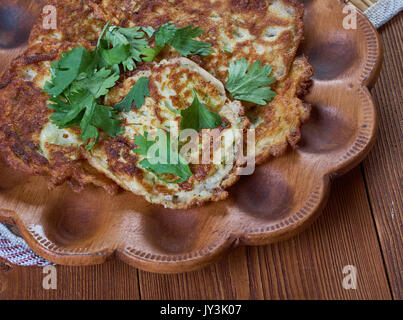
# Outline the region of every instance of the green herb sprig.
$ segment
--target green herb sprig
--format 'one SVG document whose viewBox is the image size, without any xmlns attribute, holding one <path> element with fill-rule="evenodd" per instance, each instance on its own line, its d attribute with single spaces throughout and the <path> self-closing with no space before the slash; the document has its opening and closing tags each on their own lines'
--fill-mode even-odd
<svg viewBox="0 0 403 320">
<path fill-rule="evenodd" d="M 245 58 L 242 58 L 230 64 L 228 79 L 226 85 L 226 89 L 230 92 L 234 99 L 254 103 L 258 105 L 265 105 L 271 101 L 277 94 L 269 86 L 275 82 L 274 78 L 269 77 L 273 69 L 269 65 L 261 66 L 261 63 L 258 59 L 251 67 L 247 62 Z"/>
</svg>

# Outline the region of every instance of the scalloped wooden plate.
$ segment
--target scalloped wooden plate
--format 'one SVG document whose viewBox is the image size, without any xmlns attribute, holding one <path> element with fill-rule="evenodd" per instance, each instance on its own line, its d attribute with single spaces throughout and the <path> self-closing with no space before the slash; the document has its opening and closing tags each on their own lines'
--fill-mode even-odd
<svg viewBox="0 0 403 320">
<path fill-rule="evenodd" d="M 344 173 L 358 164 L 366 156 L 374 142 L 377 128 L 377 119 L 374 103 L 367 87 L 374 83 L 380 70 L 382 58 L 382 49 L 378 34 L 368 20 L 358 12 L 358 30 L 344 30 L 342 24 L 345 15 L 342 11 L 342 3 L 336 0 L 306 1 L 305 40 L 300 52 L 307 55 L 315 69 L 314 85 L 306 100 L 313 105 L 312 119 L 302 129 L 303 140 L 298 149 L 257 168 L 253 176 L 244 177 L 230 191 L 231 195 L 228 200 L 187 211 L 167 210 L 149 204 L 142 199 L 126 192 L 113 197 L 106 194 L 101 188 L 89 187 L 83 192 L 76 194 L 67 186 L 48 192 L 46 178 L 24 175 L 0 164 L 0 220 L 16 225 L 31 248 L 40 255 L 58 264 L 69 265 L 86 265 L 102 263 L 113 256 L 143 270 L 160 273 L 178 273 L 200 268 L 222 256 L 229 248 L 239 245 L 261 245 L 271 243 L 294 235 L 310 224 L 320 214 L 328 197 L 331 178 Z M 0 49 L 0 60 L 9 61 L 24 49 L 24 47 Z M 14 9 L 37 13 L 37 6 Z M 0 18 L 7 14 L 5 7 L 0 5 Z"/>
</svg>

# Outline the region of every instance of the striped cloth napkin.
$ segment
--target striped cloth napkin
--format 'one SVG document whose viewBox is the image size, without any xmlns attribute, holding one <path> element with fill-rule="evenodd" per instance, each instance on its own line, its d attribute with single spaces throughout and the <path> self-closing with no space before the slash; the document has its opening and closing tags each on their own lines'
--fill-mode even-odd
<svg viewBox="0 0 403 320">
<path fill-rule="evenodd" d="M 398 13 L 403 10 L 403 0 L 379 0 L 364 12 L 364 13 L 376 28 L 378 28 L 385 24 L 388 21 Z"/>
<path fill-rule="evenodd" d="M 6 225 L 0 223 L 0 257 L 8 261 L 13 264 L 24 266 L 45 266 L 51 264 L 51 263 L 36 255 L 27 245 L 22 238 L 12 233 Z M 377 29 L 384 24 L 403 9 L 403 0 L 380 0 L 364 12 L 364 13 Z"/>
<path fill-rule="evenodd" d="M 0 224 L 0 257 L 8 261 L 12 264 L 23 266 L 44 266 L 52 264 L 34 253 L 25 242 L 22 238 L 11 232 L 8 227 L 4 224 Z"/>
</svg>

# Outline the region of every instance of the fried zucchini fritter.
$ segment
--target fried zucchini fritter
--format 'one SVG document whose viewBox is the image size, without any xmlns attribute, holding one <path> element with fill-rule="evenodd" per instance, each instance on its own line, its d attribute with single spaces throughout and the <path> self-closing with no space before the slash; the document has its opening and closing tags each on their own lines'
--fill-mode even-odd
<svg viewBox="0 0 403 320">
<path fill-rule="evenodd" d="M 303 5 L 295 0 L 202 0 L 198 1 L 180 0 L 136 0 L 132 1 L 124 0 L 90 0 L 86 1 L 72 0 L 49 0 L 48 3 L 57 7 L 58 25 L 58 30 L 44 30 L 40 22 L 35 26 L 30 38 L 30 43 L 43 42 L 73 42 L 86 41 L 94 44 L 106 22 L 110 20 L 111 24 L 123 27 L 152 26 L 156 29 L 162 24 L 173 21 L 179 28 L 192 24 L 204 30 L 200 40 L 212 43 L 214 52 L 206 57 L 193 56 L 194 60 L 219 80 L 225 83 L 230 62 L 246 56 L 250 63 L 259 60 L 264 64 L 270 64 L 273 69 L 273 75 L 279 80 L 284 79 L 287 75 L 303 35 Z M 177 54 L 174 50 L 165 52 L 164 58 Z"/>
<path fill-rule="evenodd" d="M 238 181 L 236 156 L 242 146 L 241 141 L 248 123 L 241 105 L 237 100 L 232 102 L 227 98 L 223 84 L 193 62 L 185 58 L 176 58 L 169 60 L 163 60 L 158 64 L 154 64 L 147 70 L 125 80 L 121 87 L 113 89 L 106 97 L 106 103 L 112 105 L 120 102 L 128 93 L 139 78 L 144 77 L 149 78 L 150 96 L 139 110 L 134 106 L 130 112 L 123 112 L 121 116 L 126 132 L 116 138 L 106 138 L 102 140 L 91 150 L 87 154 L 87 158 L 90 164 L 113 180 L 123 188 L 136 194 L 144 196 L 149 202 L 163 205 L 168 208 L 183 209 L 209 201 L 223 200 L 229 194 L 224 190 Z M 192 89 L 196 92 L 199 99 L 211 111 L 218 113 L 225 124 L 217 128 L 222 136 L 230 135 L 233 139 L 233 143 L 225 144 L 223 140 L 211 150 L 210 156 L 213 160 L 213 153 L 222 153 L 222 159 L 221 163 L 191 163 L 190 168 L 193 174 L 188 180 L 182 183 L 169 183 L 160 179 L 156 174 L 142 168 L 140 163 L 145 157 L 134 153 L 136 136 L 147 133 L 155 137 L 160 129 L 169 132 L 169 128 L 175 124 L 179 128 L 182 117 L 179 111 L 186 109 L 192 104 L 193 98 Z M 203 145 L 200 132 L 198 150 L 204 150 L 210 146 Z M 197 162 L 201 159 L 201 151 L 200 158 L 196 157 Z M 226 158 L 234 161 L 224 161 Z"/>
<path fill-rule="evenodd" d="M 88 165 L 82 156 L 77 144 L 70 141 L 62 136 L 74 136 L 67 130 L 60 130 L 50 123 L 51 110 L 47 106 L 48 96 L 41 91 L 45 83 L 50 77 L 50 65 L 51 61 L 59 59 L 62 53 L 77 45 L 70 43 L 44 44 L 38 43 L 28 48 L 26 52 L 12 63 L 9 69 L 0 80 L 0 148 L 2 155 L 9 164 L 18 169 L 28 173 L 51 176 L 50 187 L 60 185 L 67 181 L 75 190 L 80 191 L 86 185 L 91 183 L 104 187 L 109 193 L 115 193 L 118 188 L 114 183 Z M 44 138 L 52 139 L 52 134 L 48 128 L 53 128 L 53 140 L 55 140 L 54 135 L 61 136 L 57 144 L 45 143 Z M 44 127 L 47 133 L 48 137 L 44 136 Z"/>
</svg>

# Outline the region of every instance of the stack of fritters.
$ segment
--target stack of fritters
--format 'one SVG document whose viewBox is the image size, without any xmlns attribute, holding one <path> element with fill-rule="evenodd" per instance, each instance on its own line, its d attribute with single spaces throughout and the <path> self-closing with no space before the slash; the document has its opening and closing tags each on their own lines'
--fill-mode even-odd
<svg viewBox="0 0 403 320">
<path fill-rule="evenodd" d="M 47 2 L 57 8 L 57 30 L 44 30 L 41 19 L 31 33 L 28 48 L 24 54 L 14 61 L 0 81 L 0 146 L 2 154 L 9 164 L 16 168 L 33 174 L 50 175 L 50 185 L 55 186 L 67 182 L 76 190 L 80 190 L 87 184 L 92 183 L 105 188 L 110 192 L 115 192 L 119 186 L 145 197 L 148 201 L 161 204 L 170 208 L 185 208 L 211 200 L 220 200 L 227 196 L 225 189 L 237 181 L 236 169 L 238 164 L 215 166 L 191 165 L 193 175 L 188 181 L 178 184 L 169 184 L 157 179 L 137 164 L 141 159 L 132 153 L 134 146 L 133 135 L 164 127 L 165 121 L 174 120 L 179 116 L 165 107 L 167 100 L 177 109 L 182 109 L 191 104 L 191 87 L 199 92 L 205 92 L 216 100 L 216 105 L 211 105 L 201 99 L 207 106 L 227 120 L 230 125 L 225 130 L 252 128 L 256 130 L 256 158 L 258 163 L 264 163 L 270 156 L 278 156 L 284 153 L 289 145 L 295 147 L 300 139 L 300 125 L 309 118 L 309 106 L 301 101 L 313 72 L 305 57 L 295 57 L 303 35 L 303 5 L 294 0 L 204 0 L 196 1 L 174 0 L 129 1 L 125 0 L 57 0 Z M 175 81 L 175 73 L 187 74 L 192 80 L 192 85 L 186 83 L 180 87 L 172 87 L 176 95 L 188 97 L 180 101 L 158 89 L 152 90 L 142 113 L 136 110 L 121 114 L 125 124 L 125 134 L 116 138 L 102 137 L 97 146 L 89 152 L 82 147 L 79 128 L 59 129 L 48 120 L 52 112 L 47 106 L 49 96 L 42 92 L 45 82 L 51 79 L 50 64 L 61 57 L 61 53 L 81 45 L 88 49 L 93 49 L 104 26 L 110 20 L 111 24 L 123 27 L 151 26 L 157 29 L 160 25 L 172 21 L 178 28 L 192 24 L 204 30 L 199 40 L 212 44 L 213 54 L 206 56 L 190 56 L 191 61 L 184 58 L 177 58 L 178 54 L 174 49 L 164 49 L 157 62 L 139 64 L 137 69 L 122 74 L 118 84 L 105 99 L 105 104 L 110 106 L 122 100 L 140 76 L 150 77 L 150 86 L 157 88 L 164 80 L 168 86 Z M 266 106 L 255 106 L 233 100 L 224 90 L 230 62 L 243 57 L 250 63 L 260 60 L 263 65 L 269 64 L 273 69 L 272 75 L 277 81 L 273 87 L 277 94 L 273 101 Z M 129 122 L 134 119 L 143 126 L 134 128 Z M 158 75 L 166 72 L 165 80 Z"/>
</svg>

